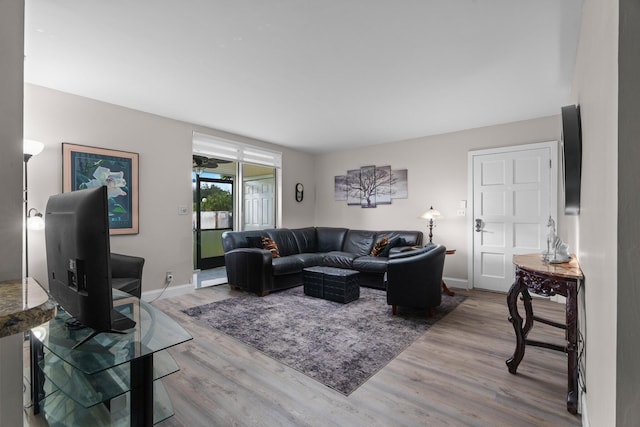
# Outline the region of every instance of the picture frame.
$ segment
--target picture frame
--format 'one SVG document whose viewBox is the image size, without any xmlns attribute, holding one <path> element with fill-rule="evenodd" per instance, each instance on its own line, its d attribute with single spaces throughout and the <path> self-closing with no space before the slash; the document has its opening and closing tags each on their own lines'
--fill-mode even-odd
<svg viewBox="0 0 640 427">
<path fill-rule="evenodd" d="M 63 165 L 63 192 L 67 192 L 104 185 L 108 186 L 109 221 L 110 235 L 138 234 L 139 230 L 138 160 L 138 153 L 101 148 L 67 143 L 62 143 Z"/>
</svg>

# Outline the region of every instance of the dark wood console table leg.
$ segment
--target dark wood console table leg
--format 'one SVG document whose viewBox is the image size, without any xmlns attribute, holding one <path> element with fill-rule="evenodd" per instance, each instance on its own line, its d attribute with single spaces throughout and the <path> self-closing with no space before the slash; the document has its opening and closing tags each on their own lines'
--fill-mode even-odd
<svg viewBox="0 0 640 427">
<path fill-rule="evenodd" d="M 573 281 L 568 281 L 567 286 L 566 313 L 567 343 L 566 352 L 568 356 L 568 384 L 567 407 L 568 411 L 575 415 L 578 411 L 578 327 L 577 320 L 578 316 L 577 311 L 577 282 Z"/>
<path fill-rule="evenodd" d="M 516 337 L 516 348 L 512 357 L 506 361 L 507 366 L 510 373 L 516 374 L 518 367 L 524 356 L 527 335 L 531 328 L 533 323 L 533 314 L 531 302 L 531 297 L 527 289 L 522 280 L 521 276 L 518 271 L 516 274 L 516 280 L 511 287 L 507 296 L 507 303 L 509 311 L 509 321 L 512 323 Z M 523 319 L 520 315 L 517 306 L 518 298 L 522 294 L 525 310 L 524 327 L 523 325 Z"/>
</svg>

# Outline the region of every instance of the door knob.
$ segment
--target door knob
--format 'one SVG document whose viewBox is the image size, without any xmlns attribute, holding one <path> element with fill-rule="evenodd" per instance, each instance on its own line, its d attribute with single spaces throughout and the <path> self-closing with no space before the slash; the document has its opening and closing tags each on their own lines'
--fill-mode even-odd
<svg viewBox="0 0 640 427">
<path fill-rule="evenodd" d="M 477 232 L 481 232 L 482 230 L 483 223 L 482 219 L 475 219 L 475 231 Z"/>
</svg>

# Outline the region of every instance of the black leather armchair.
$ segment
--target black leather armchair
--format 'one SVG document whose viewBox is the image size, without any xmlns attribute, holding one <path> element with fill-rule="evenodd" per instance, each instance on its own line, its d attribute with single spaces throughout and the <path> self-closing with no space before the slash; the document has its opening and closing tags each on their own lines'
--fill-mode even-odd
<svg viewBox="0 0 640 427">
<path fill-rule="evenodd" d="M 139 298 L 141 297 L 141 290 L 143 267 L 146 259 L 140 257 L 120 254 L 115 253 L 111 253 L 111 264 L 112 288 L 114 288 L 130 294 Z"/>
<path fill-rule="evenodd" d="M 428 309 L 431 317 L 433 308 L 441 304 L 441 286 L 445 257 L 446 248 L 440 244 L 419 249 L 417 254 L 415 250 L 404 256 L 391 258 L 388 263 L 387 272 L 387 303 L 392 306 L 392 314 L 396 314 L 397 306 L 403 306 L 421 309 Z"/>
</svg>

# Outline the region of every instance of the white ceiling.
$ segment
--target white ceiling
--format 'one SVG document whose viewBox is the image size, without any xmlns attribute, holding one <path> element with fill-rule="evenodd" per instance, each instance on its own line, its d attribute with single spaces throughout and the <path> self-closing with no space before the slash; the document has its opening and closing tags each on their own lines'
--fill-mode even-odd
<svg viewBox="0 0 640 427">
<path fill-rule="evenodd" d="M 134 0 L 26 0 L 25 80 L 31 83 L 311 152 L 318 152 L 362 146 L 557 114 L 568 101 L 578 39 L 583 0 Z"/>
</svg>

